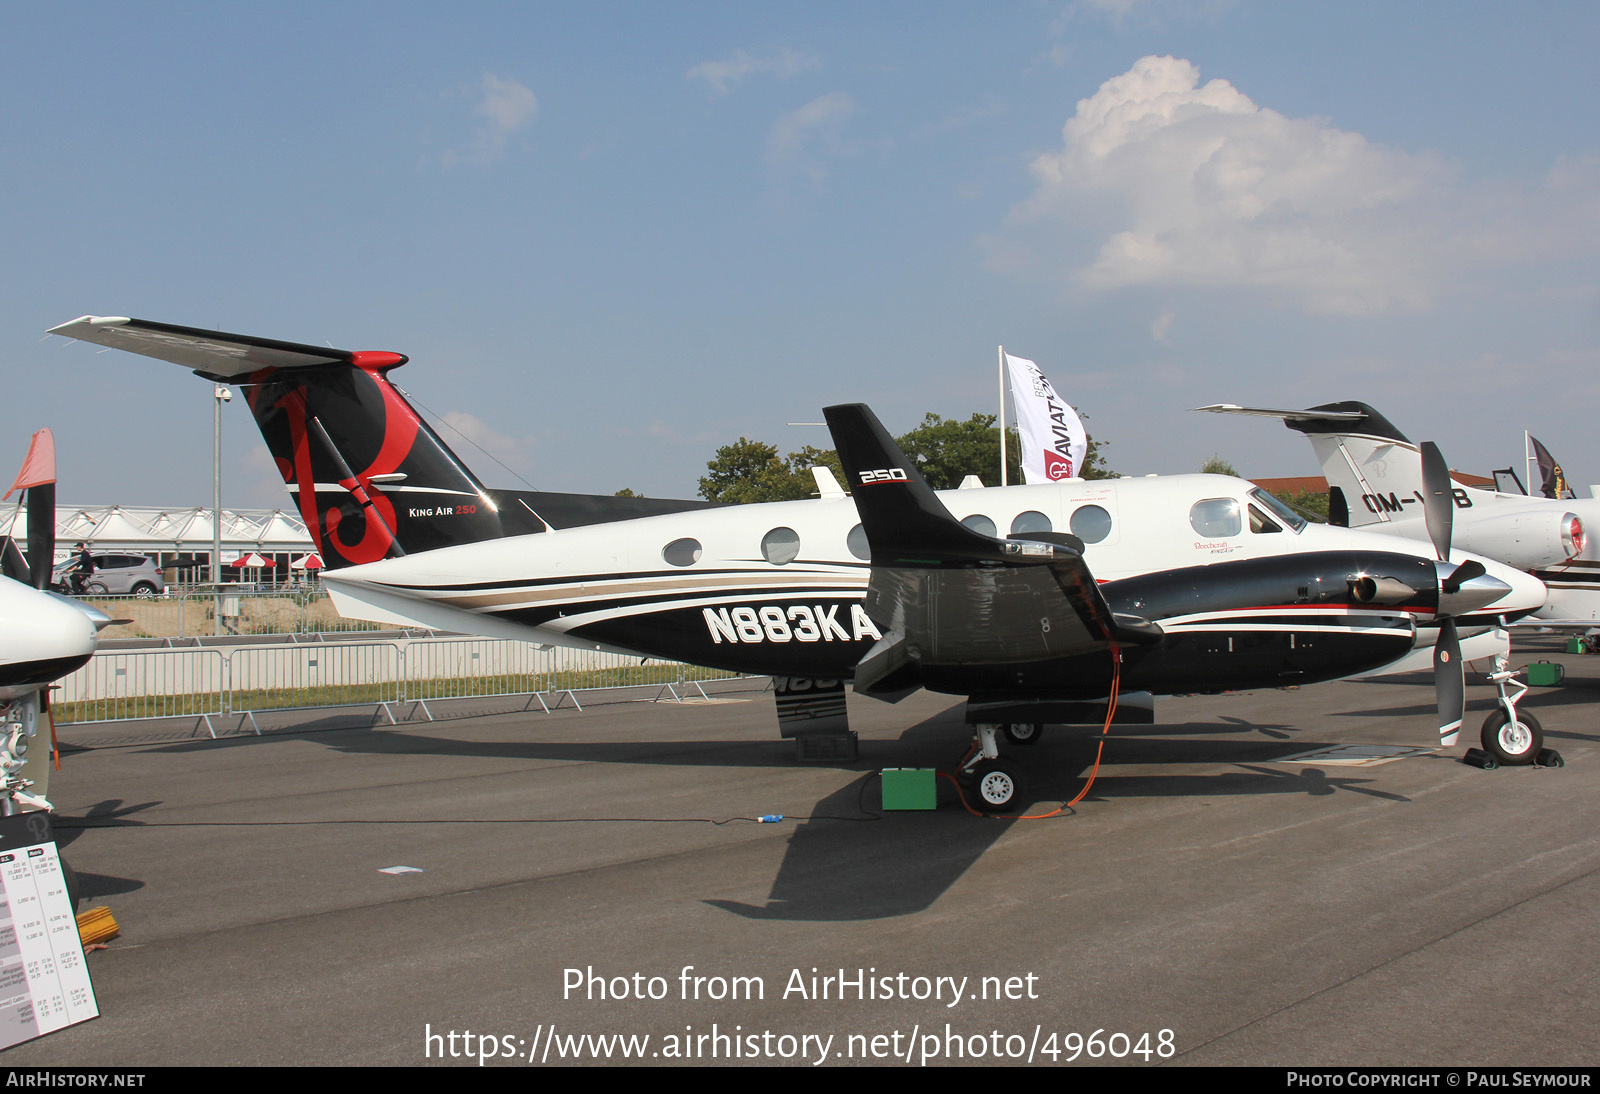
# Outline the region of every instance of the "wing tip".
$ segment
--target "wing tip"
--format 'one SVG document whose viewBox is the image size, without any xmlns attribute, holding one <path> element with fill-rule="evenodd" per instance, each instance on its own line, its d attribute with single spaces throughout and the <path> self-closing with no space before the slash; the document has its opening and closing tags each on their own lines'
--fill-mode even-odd
<svg viewBox="0 0 1600 1094">
<path fill-rule="evenodd" d="M 131 317 L 85 315 L 75 319 L 58 325 L 49 329 L 46 333 L 70 336 L 72 331 L 86 327 L 100 327 L 123 326 L 132 322 Z"/>
</svg>

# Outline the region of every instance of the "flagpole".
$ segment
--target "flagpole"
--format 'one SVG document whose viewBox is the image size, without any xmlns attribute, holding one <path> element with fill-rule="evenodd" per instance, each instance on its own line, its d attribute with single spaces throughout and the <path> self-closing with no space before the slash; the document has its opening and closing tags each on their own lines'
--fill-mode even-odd
<svg viewBox="0 0 1600 1094">
<path fill-rule="evenodd" d="M 1005 356 L 1002 344 L 997 349 L 998 360 L 997 365 L 998 373 L 1000 437 L 1000 486 L 1008 486 L 1007 464 L 1005 393 Z"/>
</svg>

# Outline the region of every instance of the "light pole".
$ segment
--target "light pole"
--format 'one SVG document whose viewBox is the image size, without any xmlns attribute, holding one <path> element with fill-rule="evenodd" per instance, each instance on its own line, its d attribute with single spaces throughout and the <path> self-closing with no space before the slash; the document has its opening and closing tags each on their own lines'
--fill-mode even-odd
<svg viewBox="0 0 1600 1094">
<path fill-rule="evenodd" d="M 221 545 L 221 406 L 232 399 L 231 391 L 226 385 L 218 384 L 214 386 L 213 443 L 214 471 L 213 494 L 213 548 L 211 560 L 211 574 L 214 591 L 213 615 L 214 619 L 214 634 L 223 634 L 221 607 L 221 584 L 222 580 Z"/>
</svg>

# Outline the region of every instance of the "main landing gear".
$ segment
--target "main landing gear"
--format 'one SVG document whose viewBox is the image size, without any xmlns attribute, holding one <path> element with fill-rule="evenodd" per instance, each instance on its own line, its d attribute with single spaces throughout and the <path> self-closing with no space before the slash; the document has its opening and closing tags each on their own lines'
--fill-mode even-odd
<svg viewBox="0 0 1600 1094">
<path fill-rule="evenodd" d="M 984 812 L 1000 814 L 1011 813 L 1021 805 L 1021 781 L 1017 765 L 999 756 L 996 740 L 996 732 L 1003 732 L 1007 739 L 1018 745 L 1032 745 L 1042 736 L 1043 725 L 1035 723 L 980 723 L 974 726 L 976 737 L 975 745 L 968 758 L 958 769 L 958 774 L 966 779 L 976 807 Z"/>
<path fill-rule="evenodd" d="M 1500 702 L 1483 723 L 1481 737 L 1482 749 L 1500 765 L 1514 766 L 1538 763 L 1548 766 L 1561 766 L 1559 754 L 1543 750 L 1542 726 L 1532 714 L 1518 711 L 1517 704 L 1529 689 L 1508 667 L 1509 656 L 1503 654 L 1495 656 L 1489 681 L 1496 685 Z M 1517 689 L 1514 695 L 1509 692 L 1509 688 Z"/>
</svg>

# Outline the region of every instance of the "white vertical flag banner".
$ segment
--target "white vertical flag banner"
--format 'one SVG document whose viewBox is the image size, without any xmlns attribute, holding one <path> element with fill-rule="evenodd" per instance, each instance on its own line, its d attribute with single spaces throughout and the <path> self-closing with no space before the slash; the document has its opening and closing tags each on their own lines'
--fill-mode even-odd
<svg viewBox="0 0 1600 1094">
<path fill-rule="evenodd" d="M 1075 410 L 1061 399 L 1033 361 L 1005 354 L 1022 446 L 1022 462 L 1026 484 L 1047 483 L 1080 476 L 1087 451 L 1087 435 Z"/>
</svg>

